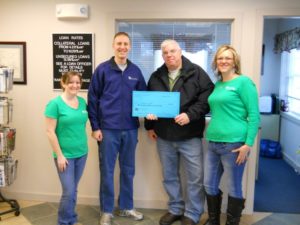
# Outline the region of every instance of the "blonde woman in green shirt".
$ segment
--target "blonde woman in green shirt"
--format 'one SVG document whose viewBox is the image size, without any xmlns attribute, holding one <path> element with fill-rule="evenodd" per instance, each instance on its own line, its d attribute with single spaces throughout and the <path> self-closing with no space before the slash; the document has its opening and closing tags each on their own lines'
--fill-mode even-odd
<svg viewBox="0 0 300 225">
<path fill-rule="evenodd" d="M 222 196 L 222 192 L 219 188 L 219 183 L 224 172 L 227 176 L 228 188 L 229 192 L 226 225 L 238 225 L 240 221 L 241 213 L 244 208 L 245 199 L 243 198 L 242 187 L 242 179 L 245 166 L 250 150 L 253 145 L 258 130 L 260 119 L 259 114 L 257 89 L 251 79 L 241 74 L 240 59 L 235 49 L 229 45 L 225 45 L 220 47 L 217 51 L 212 64 L 213 69 L 217 72 L 219 79 L 216 83 L 213 93 L 209 96 L 208 100 L 211 111 L 211 118 L 206 133 L 206 137 L 209 142 L 208 149 L 205 160 L 205 170 L 204 183 L 207 199 L 209 218 L 207 224 L 212 225 L 220 225 L 220 213 Z"/>
<path fill-rule="evenodd" d="M 47 135 L 53 151 L 54 160 L 62 187 L 63 192 L 61 198 L 58 211 L 58 220 L 57 225 L 82 225 L 78 223 L 77 216 L 75 209 L 77 197 L 77 187 L 85 166 L 88 151 L 86 129 L 86 123 L 88 118 L 85 100 L 77 95 L 80 89 L 82 83 L 82 79 L 80 74 L 76 72 L 66 72 L 61 79 L 61 85 L 63 92 L 61 95 L 49 101 L 46 107 L 45 111 Z"/>
</svg>

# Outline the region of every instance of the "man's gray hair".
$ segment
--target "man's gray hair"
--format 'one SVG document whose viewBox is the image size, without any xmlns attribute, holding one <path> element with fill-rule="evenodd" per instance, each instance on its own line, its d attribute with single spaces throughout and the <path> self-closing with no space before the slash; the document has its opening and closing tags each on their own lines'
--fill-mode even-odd
<svg viewBox="0 0 300 225">
<path fill-rule="evenodd" d="M 171 44 L 175 45 L 178 50 L 181 50 L 180 46 L 178 42 L 172 39 L 168 39 L 164 40 L 161 44 L 161 50 L 162 50 L 167 46 L 170 44 Z"/>
</svg>

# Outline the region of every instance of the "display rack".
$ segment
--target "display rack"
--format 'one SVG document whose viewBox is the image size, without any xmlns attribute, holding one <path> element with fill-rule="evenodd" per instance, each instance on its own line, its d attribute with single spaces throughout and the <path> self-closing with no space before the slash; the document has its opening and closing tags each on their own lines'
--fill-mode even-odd
<svg viewBox="0 0 300 225">
<path fill-rule="evenodd" d="M 7 97 L 0 96 L 0 203 L 6 203 L 11 207 L 8 210 L 0 211 L 0 221 L 2 215 L 13 212 L 17 217 L 20 213 L 20 207 L 17 201 L 13 199 L 9 199 L 5 198 L 1 192 L 1 188 L 8 186 L 12 184 L 16 178 L 17 174 L 17 167 L 18 161 L 13 159 L 11 154 L 15 147 L 16 130 L 7 126 L 12 120 L 12 100 Z M 13 83 L 13 69 L 8 68 L 4 67 L 0 67 L 0 93 L 8 93 L 12 89 Z"/>
</svg>

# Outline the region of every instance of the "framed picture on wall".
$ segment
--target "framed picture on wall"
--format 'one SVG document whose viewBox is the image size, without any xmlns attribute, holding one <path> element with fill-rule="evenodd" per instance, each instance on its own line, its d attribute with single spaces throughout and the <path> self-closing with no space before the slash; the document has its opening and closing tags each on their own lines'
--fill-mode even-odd
<svg viewBox="0 0 300 225">
<path fill-rule="evenodd" d="M 14 84 L 27 84 L 26 63 L 26 42 L 0 42 L 0 66 L 4 67 L 8 67 L 14 69 Z"/>
</svg>

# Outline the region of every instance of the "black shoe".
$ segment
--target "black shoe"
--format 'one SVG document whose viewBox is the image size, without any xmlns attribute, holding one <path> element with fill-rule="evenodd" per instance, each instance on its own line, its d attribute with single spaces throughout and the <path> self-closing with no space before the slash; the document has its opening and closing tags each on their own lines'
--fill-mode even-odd
<svg viewBox="0 0 300 225">
<path fill-rule="evenodd" d="M 196 224 L 191 218 L 184 216 L 183 215 L 181 222 L 182 225 L 196 225 Z"/>
<path fill-rule="evenodd" d="M 167 213 L 160 218 L 159 224 L 162 225 L 170 225 L 176 221 L 181 219 L 182 217 L 182 215 L 175 215 L 169 212 Z"/>
</svg>

